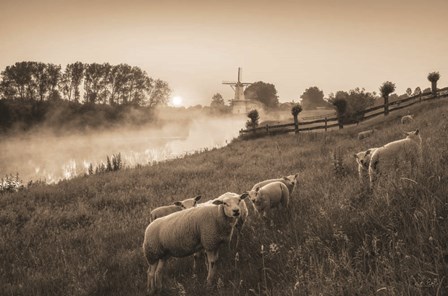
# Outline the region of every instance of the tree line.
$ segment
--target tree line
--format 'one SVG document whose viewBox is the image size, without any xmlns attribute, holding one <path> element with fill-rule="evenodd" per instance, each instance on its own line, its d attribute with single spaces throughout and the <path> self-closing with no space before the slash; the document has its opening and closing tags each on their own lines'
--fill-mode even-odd
<svg viewBox="0 0 448 296">
<path fill-rule="evenodd" d="M 1 72 L 0 89 L 0 99 L 25 99 L 41 101 L 50 100 L 64 100 L 85 103 L 118 105 L 123 104 L 131 104 L 140 106 L 153 107 L 160 104 L 166 104 L 171 92 L 168 83 L 162 80 L 149 77 L 145 71 L 138 67 L 126 64 L 112 65 L 108 63 L 85 63 L 77 62 L 69 64 L 63 70 L 60 65 L 30 61 L 23 61 L 7 67 Z"/>
</svg>

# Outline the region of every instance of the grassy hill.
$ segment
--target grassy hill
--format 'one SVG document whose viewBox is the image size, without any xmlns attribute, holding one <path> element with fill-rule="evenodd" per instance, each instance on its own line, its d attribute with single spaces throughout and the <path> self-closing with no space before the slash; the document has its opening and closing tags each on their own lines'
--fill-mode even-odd
<svg viewBox="0 0 448 296">
<path fill-rule="evenodd" d="M 0 289 L 3 295 L 143 295 L 145 291 L 147 266 L 141 250 L 144 232 L 149 220 L 149 213 L 152 208 L 201 193 L 205 201 L 228 191 L 241 193 L 260 180 L 296 173 L 300 174 L 300 183 L 293 194 L 290 212 L 275 215 L 274 224 L 254 219 L 243 230 L 243 238 L 237 251 L 221 248 L 215 295 L 447 295 L 448 288 L 448 100 L 416 105 L 412 110 L 423 139 L 424 166 L 415 182 L 404 180 L 392 181 L 390 186 L 371 195 L 359 185 L 353 153 L 403 137 L 397 113 L 373 120 L 356 127 L 325 133 L 290 134 L 247 141 L 236 140 L 226 147 L 203 152 L 151 166 L 78 178 L 50 186 L 38 185 L 17 193 L 0 195 Z M 206 268 L 202 265 L 196 278 L 191 276 L 192 258 L 170 259 L 165 272 L 166 295 L 211 295 L 205 291 Z M 375 136 L 361 141 L 356 140 L 357 132 L 372 127 L 377 129 Z"/>
</svg>

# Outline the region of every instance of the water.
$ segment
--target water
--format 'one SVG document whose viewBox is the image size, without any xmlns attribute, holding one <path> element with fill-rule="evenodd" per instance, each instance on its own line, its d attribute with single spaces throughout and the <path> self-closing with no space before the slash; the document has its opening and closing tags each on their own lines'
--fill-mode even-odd
<svg viewBox="0 0 448 296">
<path fill-rule="evenodd" d="M 160 128 L 146 127 L 121 129 L 112 131 L 90 132 L 84 134 L 76 133 L 59 136 L 43 131 L 2 139 L 0 143 L 0 178 L 6 175 L 19 173 L 20 179 L 25 183 L 31 180 L 35 181 L 40 180 L 49 183 L 55 183 L 63 179 L 69 179 L 81 174 L 86 174 L 91 163 L 94 168 L 107 161 L 105 157 L 120 153 L 123 162 L 126 167 L 134 167 L 138 165 L 145 165 L 184 155 L 184 154 L 207 148 L 221 147 L 238 136 L 238 132 L 244 125 L 244 118 L 213 118 L 201 117 L 182 124 L 173 122 Z"/>
</svg>

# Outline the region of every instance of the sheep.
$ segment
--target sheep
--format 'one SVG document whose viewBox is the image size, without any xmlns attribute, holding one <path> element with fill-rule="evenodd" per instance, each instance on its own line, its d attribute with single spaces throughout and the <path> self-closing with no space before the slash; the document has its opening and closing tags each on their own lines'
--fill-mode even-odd
<svg viewBox="0 0 448 296">
<path fill-rule="evenodd" d="M 159 218 L 175 212 L 194 207 L 198 204 L 196 203 L 201 199 L 200 195 L 196 196 L 196 197 L 174 202 L 172 205 L 162 206 L 155 209 L 151 211 L 150 216 L 150 220 L 151 222 Z"/>
<path fill-rule="evenodd" d="M 367 138 L 373 135 L 375 131 L 375 129 L 370 129 L 372 130 L 368 130 L 360 132 L 359 131 L 357 138 L 358 136 L 358 140 L 363 140 L 361 139 Z"/>
<path fill-rule="evenodd" d="M 398 165 L 402 166 L 408 163 L 410 164 L 411 172 L 414 171 L 415 167 L 419 167 L 422 162 L 422 150 L 421 146 L 422 140 L 418 129 L 415 131 L 407 132 L 407 138 L 391 142 L 378 148 L 372 153 L 369 166 L 370 189 L 371 187 L 372 189 L 375 182 L 380 174 L 392 173 L 396 171 Z"/>
<path fill-rule="evenodd" d="M 213 206 L 196 207 L 173 213 L 164 217 L 157 219 L 148 225 L 145 231 L 143 246 L 143 251 L 148 264 L 148 289 L 151 294 L 162 289 L 162 270 L 167 260 L 171 257 L 185 257 L 204 249 L 207 255 L 208 267 L 207 286 L 211 287 L 216 271 L 216 263 L 218 259 L 218 253 L 220 245 L 229 241 L 230 236 L 237 219 L 241 213 L 241 201 L 248 196 L 247 192 L 237 196 L 227 196 L 219 200 L 212 202 L 218 206 Z"/>
<path fill-rule="evenodd" d="M 272 208 L 277 208 L 280 206 L 287 208 L 289 201 L 289 191 L 286 185 L 282 182 L 276 181 L 263 186 L 262 188 L 258 187 L 250 192 L 249 195 L 253 198 L 252 201 L 258 213 L 263 212 L 265 217 L 267 216 Z"/>
<path fill-rule="evenodd" d="M 257 187 L 260 188 L 270 183 L 276 182 L 280 182 L 284 183 L 287 187 L 290 195 L 292 194 L 294 190 L 297 185 L 299 177 L 299 174 L 293 174 L 295 175 L 290 175 L 282 177 L 283 178 L 265 180 L 258 183 L 254 185 L 253 186 L 251 190 L 255 190 Z"/>
<path fill-rule="evenodd" d="M 358 164 L 358 168 L 359 180 L 361 184 L 365 183 L 365 181 L 369 179 L 369 173 L 368 175 L 369 169 L 370 159 L 372 155 L 372 153 L 378 148 L 370 148 L 368 149 L 354 154 L 355 159 Z"/>
<path fill-rule="evenodd" d="M 414 120 L 414 119 L 413 115 L 406 115 L 402 117 L 401 120 L 401 124 L 409 124 L 413 122 Z"/>
</svg>

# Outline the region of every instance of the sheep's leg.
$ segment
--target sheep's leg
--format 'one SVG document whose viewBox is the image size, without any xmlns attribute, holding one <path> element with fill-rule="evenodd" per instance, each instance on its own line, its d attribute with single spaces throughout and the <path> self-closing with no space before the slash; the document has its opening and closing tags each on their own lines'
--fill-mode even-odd
<svg viewBox="0 0 448 296">
<path fill-rule="evenodd" d="M 156 288 L 155 283 L 155 273 L 158 263 L 157 261 L 155 264 L 150 264 L 150 265 L 147 272 L 148 274 L 148 279 L 147 286 L 148 292 L 151 296 L 154 293 Z"/>
<path fill-rule="evenodd" d="M 208 271 L 207 282 L 207 286 L 210 287 L 213 285 L 213 281 L 216 271 L 216 263 L 219 257 L 218 250 L 214 250 L 212 251 L 206 251 L 208 262 Z"/>
<path fill-rule="evenodd" d="M 160 292 L 162 289 L 162 273 L 163 269 L 166 259 L 160 259 L 157 265 L 157 267 L 155 271 L 155 283 L 156 287 Z"/>
</svg>

